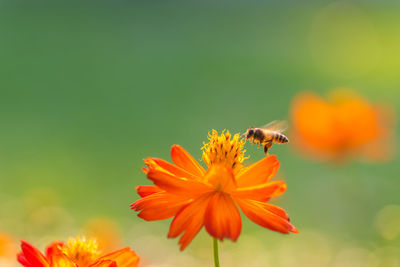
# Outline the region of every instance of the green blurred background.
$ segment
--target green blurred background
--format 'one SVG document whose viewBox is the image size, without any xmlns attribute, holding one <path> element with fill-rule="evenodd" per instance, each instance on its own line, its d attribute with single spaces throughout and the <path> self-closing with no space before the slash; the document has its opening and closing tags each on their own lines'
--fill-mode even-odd
<svg viewBox="0 0 400 267">
<path fill-rule="evenodd" d="M 139 219 L 128 207 L 137 197 L 134 186 L 150 183 L 141 171 L 144 157 L 153 156 L 168 159 L 171 144 L 181 144 L 197 159 L 201 158 L 200 147 L 211 129 L 240 132 L 251 126 L 259 126 L 276 119 L 288 119 L 290 104 L 295 95 L 304 90 L 312 90 L 323 95 L 335 87 L 352 88 L 372 101 L 400 107 L 400 3 L 393 1 L 90 1 L 3 1 L 0 8 L 0 231 L 25 239 L 41 248 L 50 241 L 80 234 L 87 221 L 93 218 L 109 218 L 117 224 L 125 245 L 130 245 L 142 256 L 143 266 L 211 266 L 211 242 L 203 230 L 185 252 L 179 252 L 177 240 L 166 240 L 169 221 L 149 223 Z M 236 244 L 228 240 L 222 244 L 222 266 L 400 266 L 400 234 L 399 161 L 397 157 L 386 163 L 367 163 L 356 159 L 339 167 L 300 156 L 290 145 L 273 147 L 282 164 L 278 177 L 288 183 L 288 192 L 276 202 L 291 214 L 292 222 L 302 232 L 297 235 L 281 235 L 262 228 L 245 219 L 241 237 Z M 264 156 L 261 150 L 247 146 L 252 162 Z"/>
</svg>

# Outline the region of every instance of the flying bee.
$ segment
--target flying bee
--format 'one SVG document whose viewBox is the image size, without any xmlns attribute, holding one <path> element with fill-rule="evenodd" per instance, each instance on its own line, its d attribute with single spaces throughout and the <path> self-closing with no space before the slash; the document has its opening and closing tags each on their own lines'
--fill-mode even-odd
<svg viewBox="0 0 400 267">
<path fill-rule="evenodd" d="M 264 146 L 264 152 L 267 156 L 268 151 L 272 146 L 273 143 L 285 143 L 289 142 L 288 138 L 282 133 L 287 129 L 287 121 L 273 121 L 260 128 L 252 127 L 248 128 L 242 136 L 249 140 L 253 143 Z"/>
</svg>

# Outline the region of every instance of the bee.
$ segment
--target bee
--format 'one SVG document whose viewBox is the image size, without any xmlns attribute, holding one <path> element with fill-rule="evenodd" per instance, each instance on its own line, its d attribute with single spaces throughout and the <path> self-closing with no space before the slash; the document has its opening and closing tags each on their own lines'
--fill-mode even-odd
<svg viewBox="0 0 400 267">
<path fill-rule="evenodd" d="M 253 143 L 264 146 L 264 152 L 267 156 L 268 151 L 272 146 L 273 143 L 285 143 L 289 142 L 288 138 L 282 133 L 287 129 L 287 121 L 273 121 L 260 128 L 252 127 L 248 128 L 244 134 L 240 137 L 244 137 L 249 140 Z"/>
</svg>

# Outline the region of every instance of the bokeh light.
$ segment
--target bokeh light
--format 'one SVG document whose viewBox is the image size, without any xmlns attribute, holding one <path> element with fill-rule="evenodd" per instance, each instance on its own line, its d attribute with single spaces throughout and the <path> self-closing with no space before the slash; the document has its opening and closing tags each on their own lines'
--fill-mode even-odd
<svg viewBox="0 0 400 267">
<path fill-rule="evenodd" d="M 382 47 L 380 37 L 372 21 L 364 10 L 356 4 L 348 1 L 336 1 L 329 4 L 317 12 L 313 21 L 310 31 L 310 47 L 313 58 L 320 67 L 331 74 L 348 78 L 363 75 L 375 70 L 380 63 L 381 59 Z"/>
<path fill-rule="evenodd" d="M 398 205 L 387 205 L 380 210 L 376 216 L 375 222 L 376 228 L 379 234 L 385 239 L 389 240 L 393 240 L 399 237 L 400 233 L 400 206 Z"/>
</svg>

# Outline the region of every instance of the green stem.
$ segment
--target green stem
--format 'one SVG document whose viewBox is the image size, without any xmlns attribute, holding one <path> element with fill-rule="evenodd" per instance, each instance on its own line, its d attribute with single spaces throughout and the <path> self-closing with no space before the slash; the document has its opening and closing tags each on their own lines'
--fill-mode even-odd
<svg viewBox="0 0 400 267">
<path fill-rule="evenodd" d="M 220 267 L 219 260 L 218 244 L 218 240 L 217 238 L 213 238 L 213 246 L 214 262 L 214 266 L 216 267 Z"/>
</svg>

